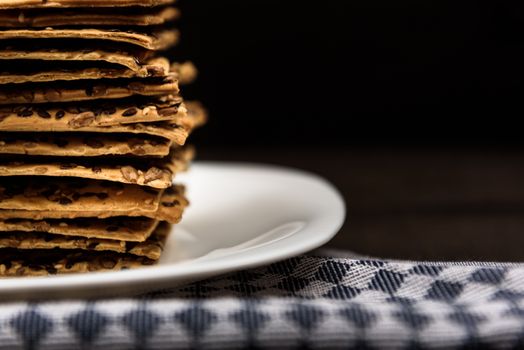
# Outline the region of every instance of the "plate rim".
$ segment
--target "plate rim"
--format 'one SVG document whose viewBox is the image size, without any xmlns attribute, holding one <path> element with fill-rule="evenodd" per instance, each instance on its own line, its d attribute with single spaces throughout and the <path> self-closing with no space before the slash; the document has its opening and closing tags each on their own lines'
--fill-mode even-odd
<svg viewBox="0 0 524 350">
<path fill-rule="evenodd" d="M 104 272 L 98 273 L 50 276 L 23 278 L 5 278 L 0 280 L 0 295 L 12 293 L 21 290 L 25 292 L 37 291 L 70 290 L 80 290 L 103 285 L 108 288 L 143 283 L 154 284 L 171 281 L 174 285 L 176 281 L 195 280 L 239 270 L 254 268 L 284 260 L 313 250 L 327 243 L 336 236 L 344 224 L 346 217 L 346 203 L 340 191 L 331 183 L 319 175 L 312 172 L 285 166 L 259 163 L 245 162 L 196 161 L 192 166 L 193 169 L 208 168 L 228 170 L 233 169 L 244 171 L 261 171 L 275 173 L 280 175 L 295 176 L 314 181 L 323 187 L 330 196 L 336 212 L 332 215 L 335 219 L 323 233 L 314 235 L 301 245 L 285 251 L 276 251 L 271 254 L 253 254 L 254 258 L 248 261 L 244 259 L 237 265 L 235 255 L 214 263 L 212 267 L 205 264 L 196 264 L 191 260 L 173 264 L 159 265 L 136 270 Z M 279 247 L 286 241 L 287 237 L 282 240 L 270 243 L 269 245 Z M 144 272 L 149 270 L 153 273 L 136 273 L 140 270 Z M 303 229 L 291 235 L 291 237 L 303 231 Z M 183 269 L 172 270 L 180 265 Z"/>
</svg>

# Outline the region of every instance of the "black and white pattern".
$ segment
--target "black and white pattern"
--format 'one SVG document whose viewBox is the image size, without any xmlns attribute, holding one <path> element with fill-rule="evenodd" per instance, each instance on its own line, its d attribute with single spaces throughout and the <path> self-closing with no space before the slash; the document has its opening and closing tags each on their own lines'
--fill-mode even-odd
<svg viewBox="0 0 524 350">
<path fill-rule="evenodd" d="M 114 349 L 241 348 L 418 348 L 481 347 L 512 348 L 524 346 L 524 265 L 515 264 L 463 263 L 452 264 L 399 262 L 372 260 L 358 260 L 305 256 L 247 271 L 243 271 L 169 290 L 156 291 L 135 299 L 116 299 L 92 301 L 70 301 L 43 303 L 0 303 L 0 349 L 94 349 L 98 347 Z"/>
</svg>

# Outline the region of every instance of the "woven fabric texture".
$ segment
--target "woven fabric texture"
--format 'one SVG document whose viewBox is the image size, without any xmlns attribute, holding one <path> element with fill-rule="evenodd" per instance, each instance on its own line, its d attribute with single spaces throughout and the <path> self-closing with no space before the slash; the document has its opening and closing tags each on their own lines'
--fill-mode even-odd
<svg viewBox="0 0 524 350">
<path fill-rule="evenodd" d="M 260 268 L 230 274 L 167 290 L 161 290 L 131 299 L 80 300 L 34 303 L 0 303 L 0 349 L 140 349 L 301 348 L 335 349 L 360 348 L 446 348 L 479 347 L 512 348 L 524 346 L 524 264 L 466 263 L 423 263 L 302 256 Z"/>
</svg>

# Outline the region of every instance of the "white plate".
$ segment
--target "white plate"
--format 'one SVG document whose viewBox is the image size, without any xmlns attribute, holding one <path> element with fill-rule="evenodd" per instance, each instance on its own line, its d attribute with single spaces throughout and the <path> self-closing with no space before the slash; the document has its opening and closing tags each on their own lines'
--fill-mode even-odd
<svg viewBox="0 0 524 350">
<path fill-rule="evenodd" d="M 343 199 L 334 187 L 319 177 L 304 172 L 271 166 L 227 163 L 205 163 L 197 162 L 189 173 L 181 176 L 176 180 L 186 184 L 191 204 L 181 224 L 177 226 L 166 247 L 165 253 L 158 265 L 141 269 L 118 272 L 84 274 L 38 278 L 16 278 L 0 280 L 0 300 L 10 298 L 76 297 L 140 292 L 144 290 L 174 286 L 183 282 L 211 276 L 235 270 L 253 267 L 273 262 L 301 254 L 325 244 L 338 232 L 345 218 L 345 207 Z"/>
</svg>

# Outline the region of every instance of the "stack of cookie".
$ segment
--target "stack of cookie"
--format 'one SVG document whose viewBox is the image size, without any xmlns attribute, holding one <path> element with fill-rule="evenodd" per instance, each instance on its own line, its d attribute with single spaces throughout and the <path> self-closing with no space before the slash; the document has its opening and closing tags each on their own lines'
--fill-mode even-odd
<svg viewBox="0 0 524 350">
<path fill-rule="evenodd" d="M 172 27 L 180 11 L 171 5 L 174 0 L 0 0 L 0 276 L 20 276 L 124 269 L 153 264 L 160 258 L 171 224 L 178 223 L 187 204 L 182 185 L 172 185 L 176 173 L 186 170 L 193 156 L 193 149 L 184 146 L 191 131 L 205 121 L 204 113 L 197 103 L 185 103 L 179 93 L 179 81 L 188 82 L 194 78 L 193 66 L 170 61 L 169 50 L 178 42 L 178 32 Z"/>
</svg>

